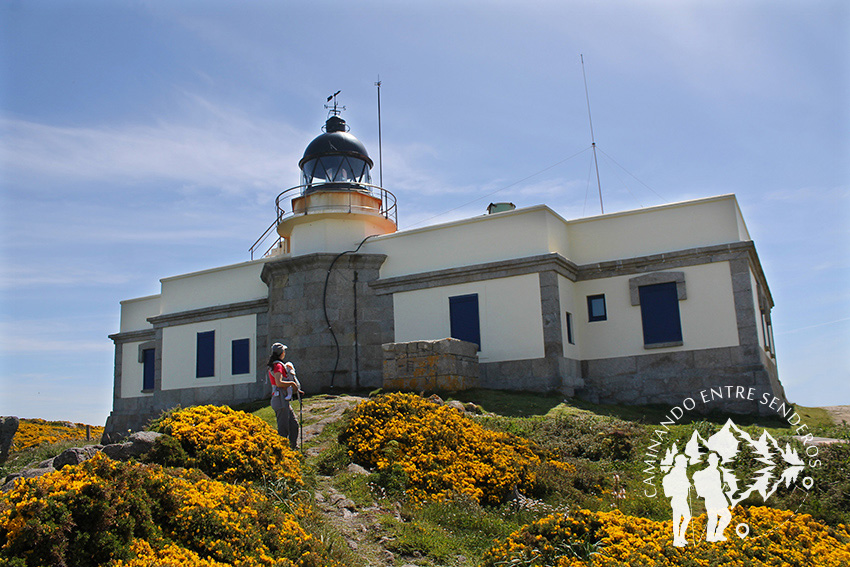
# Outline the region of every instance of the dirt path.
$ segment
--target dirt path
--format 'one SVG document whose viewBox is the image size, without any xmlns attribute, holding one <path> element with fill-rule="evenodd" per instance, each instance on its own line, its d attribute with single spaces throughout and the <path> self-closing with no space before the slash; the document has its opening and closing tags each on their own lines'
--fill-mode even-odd
<svg viewBox="0 0 850 567">
<path fill-rule="evenodd" d="M 383 510 L 376 505 L 359 506 L 333 485 L 333 476 L 318 476 L 314 495 L 318 506 L 328 522 L 342 535 L 351 551 L 363 559 L 368 565 L 376 567 L 388 567 L 396 564 L 394 554 L 384 548 L 382 539 L 380 522 L 381 516 L 391 512 Z M 354 396 L 344 395 L 338 397 L 322 396 L 305 399 L 303 411 L 303 440 L 308 461 L 316 459 L 332 443 L 332 439 L 318 440 L 326 426 L 339 420 L 345 411 L 366 399 Z M 356 474 L 369 474 L 364 469 L 351 465 L 348 471 Z"/>
</svg>

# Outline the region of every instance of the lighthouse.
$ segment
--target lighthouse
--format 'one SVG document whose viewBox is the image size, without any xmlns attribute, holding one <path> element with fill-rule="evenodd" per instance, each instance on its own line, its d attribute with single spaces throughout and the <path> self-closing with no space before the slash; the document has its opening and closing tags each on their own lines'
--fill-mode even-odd
<svg viewBox="0 0 850 567">
<path fill-rule="evenodd" d="M 321 133 L 308 144 L 300 161 L 301 183 L 280 193 L 276 198 L 277 232 L 281 239 L 276 251 L 262 269 L 261 278 L 269 287 L 268 320 L 268 337 L 288 343 L 290 356 L 311 369 L 312 378 L 306 388 L 315 391 L 331 387 L 359 388 L 380 386 L 382 382 L 382 345 L 393 341 L 392 300 L 391 296 L 376 294 L 369 285 L 379 279 L 386 255 L 359 251 L 366 239 L 397 232 L 397 210 L 395 196 L 389 191 L 372 183 L 371 170 L 374 164 L 362 142 L 352 135 L 335 101 Z"/>
<path fill-rule="evenodd" d="M 477 387 L 557 393 L 598 403 L 675 404 L 722 385 L 784 402 L 784 391 L 778 377 L 771 321 L 773 299 L 735 195 L 724 195 L 569 220 L 542 203 L 518 208 L 493 205 L 483 215 L 398 231 L 396 197 L 372 181 L 373 160 L 333 105 L 320 134 L 307 144 L 301 159 L 299 184 L 279 193 L 266 234 L 278 233 L 279 243 L 258 259 L 162 278 L 160 294 L 121 301 L 120 331 L 109 336 L 115 342 L 114 404 L 106 429 L 111 435 L 137 428 L 166 408 L 212 403 L 244 403 L 270 395 L 266 369 L 270 344 L 285 343 L 307 393 L 393 387 L 395 377 L 446 376 L 453 372 L 436 345 L 452 338 L 471 346 L 477 363 Z M 722 409 L 747 413 L 766 412 L 748 399 L 723 400 Z"/>
<path fill-rule="evenodd" d="M 280 251 L 296 256 L 313 253 L 338 252 L 354 248 L 366 237 L 394 233 L 397 229 L 397 210 L 395 196 L 385 189 L 372 184 L 371 173 L 373 162 L 363 144 L 351 132 L 335 103 L 321 133 L 308 144 L 299 163 L 301 171 L 301 184 L 281 192 L 276 199 L 277 215 L 277 232 L 281 239 Z"/>
</svg>

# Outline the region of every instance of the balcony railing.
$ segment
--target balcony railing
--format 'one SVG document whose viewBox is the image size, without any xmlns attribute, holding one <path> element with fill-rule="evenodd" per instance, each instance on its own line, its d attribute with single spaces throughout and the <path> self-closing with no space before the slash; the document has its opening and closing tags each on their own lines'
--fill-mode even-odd
<svg viewBox="0 0 850 567">
<path fill-rule="evenodd" d="M 295 216 L 333 212 L 364 213 L 382 216 L 397 225 L 397 208 L 395 196 L 389 191 L 381 187 L 369 184 L 349 182 L 345 183 L 326 183 L 295 186 L 282 192 L 276 197 L 276 219 L 255 242 L 249 250 L 252 261 L 256 254 L 265 247 L 268 240 L 272 235 L 277 235 L 276 228 L 282 222 Z M 319 191 L 332 192 L 336 197 L 333 203 L 321 204 L 311 203 L 300 210 L 293 210 L 292 201 Z M 277 237 L 262 255 L 267 256 L 276 248 L 280 248 L 284 254 L 288 252 L 288 239 Z M 380 201 L 379 207 L 366 205 L 357 197 L 368 195 Z"/>
<path fill-rule="evenodd" d="M 397 213 L 396 198 L 390 191 L 378 186 L 362 183 L 325 183 L 321 184 L 301 185 L 282 191 L 276 198 L 277 223 L 299 215 L 305 215 L 332 212 L 354 212 L 380 215 L 397 225 Z M 319 191 L 332 192 L 338 195 L 334 203 L 322 205 L 311 204 L 303 209 L 293 210 L 292 200 L 309 195 Z M 365 194 L 380 200 L 380 207 L 366 206 L 357 202 L 357 197 Z"/>
</svg>

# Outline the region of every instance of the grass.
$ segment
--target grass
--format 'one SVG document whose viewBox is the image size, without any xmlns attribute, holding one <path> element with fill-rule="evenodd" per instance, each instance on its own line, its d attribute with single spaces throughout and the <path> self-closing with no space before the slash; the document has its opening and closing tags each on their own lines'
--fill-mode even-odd
<svg viewBox="0 0 850 567">
<path fill-rule="evenodd" d="M 67 440 L 54 443 L 46 444 L 35 447 L 28 448 L 18 452 L 11 452 L 6 462 L 0 465 L 0 479 L 6 476 L 20 471 L 26 468 L 30 468 L 43 461 L 59 455 L 66 450 L 70 448 L 76 447 L 86 443 L 78 440 Z"/>
</svg>

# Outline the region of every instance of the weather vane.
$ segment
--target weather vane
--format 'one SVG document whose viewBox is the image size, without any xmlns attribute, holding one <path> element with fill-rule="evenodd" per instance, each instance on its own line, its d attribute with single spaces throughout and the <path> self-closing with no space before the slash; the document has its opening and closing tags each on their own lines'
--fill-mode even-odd
<svg viewBox="0 0 850 567">
<path fill-rule="evenodd" d="M 339 106 L 337 100 L 337 95 L 340 95 L 341 89 L 327 97 L 327 102 L 333 101 L 333 105 L 324 104 L 324 108 L 329 109 L 329 114 L 333 114 L 334 116 L 338 116 L 343 110 L 347 110 L 345 106 Z"/>
</svg>

